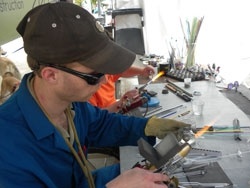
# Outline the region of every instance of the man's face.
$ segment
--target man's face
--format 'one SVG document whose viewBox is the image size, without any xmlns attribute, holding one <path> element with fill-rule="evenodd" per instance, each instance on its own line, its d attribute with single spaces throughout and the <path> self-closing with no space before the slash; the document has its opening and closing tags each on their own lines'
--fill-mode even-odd
<svg viewBox="0 0 250 188">
<path fill-rule="evenodd" d="M 97 91 L 101 84 L 105 83 L 106 81 L 105 75 L 100 78 L 100 82 L 94 85 L 91 85 L 87 83 L 87 81 L 79 77 L 64 71 L 60 71 L 60 86 L 58 91 L 57 89 L 57 93 L 61 99 L 66 100 L 70 102 L 81 101 L 81 102 L 86 101 Z M 74 63 L 66 65 L 67 68 L 83 73 L 87 74 L 91 74 L 96 73 L 91 69 L 86 67 L 78 63 Z"/>
</svg>

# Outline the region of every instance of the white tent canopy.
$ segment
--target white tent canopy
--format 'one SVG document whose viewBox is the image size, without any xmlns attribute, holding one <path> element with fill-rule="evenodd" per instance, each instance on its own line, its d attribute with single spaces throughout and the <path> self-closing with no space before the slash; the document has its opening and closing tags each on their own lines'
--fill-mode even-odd
<svg viewBox="0 0 250 188">
<path fill-rule="evenodd" d="M 206 65 L 215 63 L 216 65 L 221 67 L 221 73 L 226 80 L 231 81 L 243 81 L 249 73 L 250 63 L 250 54 L 247 49 L 250 49 L 250 36 L 249 38 L 250 29 L 246 24 L 250 15 L 249 11 L 247 9 L 250 2 L 247 0 L 201 0 L 156 0 L 152 1 L 144 0 L 118 0 L 114 2 L 114 8 L 143 8 L 145 25 L 144 34 L 145 45 L 147 54 L 155 54 L 168 56 L 168 51 L 169 41 L 176 40 L 180 43 L 183 39 L 183 35 L 180 23 L 180 18 L 183 20 L 191 18 L 204 16 L 204 18 L 197 41 L 196 48 L 196 63 Z"/>
</svg>

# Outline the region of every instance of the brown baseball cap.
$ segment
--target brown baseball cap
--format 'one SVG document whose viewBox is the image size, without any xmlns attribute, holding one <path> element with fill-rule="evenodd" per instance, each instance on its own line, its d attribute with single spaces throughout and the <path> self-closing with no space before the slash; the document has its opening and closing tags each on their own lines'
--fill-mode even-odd
<svg viewBox="0 0 250 188">
<path fill-rule="evenodd" d="M 83 65 L 101 73 L 112 74 L 120 73 L 129 68 L 135 59 L 135 54 L 127 49 L 120 46 L 111 40 L 107 35 L 102 25 L 86 10 L 72 3 L 60 2 L 55 3 L 49 3 L 38 6 L 28 12 L 21 21 L 17 27 L 18 33 L 23 37 L 24 45 L 24 49 L 27 54 L 39 62 L 54 64 L 65 64 L 77 61 Z"/>
</svg>

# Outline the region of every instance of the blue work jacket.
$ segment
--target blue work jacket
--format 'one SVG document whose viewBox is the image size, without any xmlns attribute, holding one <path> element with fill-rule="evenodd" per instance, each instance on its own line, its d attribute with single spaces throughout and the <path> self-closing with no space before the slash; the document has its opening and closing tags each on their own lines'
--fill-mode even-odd
<svg viewBox="0 0 250 188">
<path fill-rule="evenodd" d="M 88 187 L 87 182 L 82 171 L 58 130 L 51 124 L 32 96 L 27 87 L 27 79 L 31 73 L 25 75 L 17 92 L 14 93 L 10 99 L 0 106 L 0 187 L 6 188 L 19 187 L 31 188 L 46 187 L 53 188 Z M 147 118 L 140 118 L 125 116 L 108 112 L 95 107 L 86 102 L 77 102 L 72 104 L 75 112 L 74 122 L 82 146 L 89 145 L 99 147 L 114 147 L 126 145 L 137 145 L 137 140 L 142 137 L 153 145 L 155 141 L 155 137 L 145 137 L 144 129 L 147 121 Z M 96 187 L 105 187 L 106 183 L 116 176 L 110 172 L 106 172 L 111 169 L 109 168 L 94 172 Z M 75 143 L 74 148 L 78 151 Z"/>
</svg>

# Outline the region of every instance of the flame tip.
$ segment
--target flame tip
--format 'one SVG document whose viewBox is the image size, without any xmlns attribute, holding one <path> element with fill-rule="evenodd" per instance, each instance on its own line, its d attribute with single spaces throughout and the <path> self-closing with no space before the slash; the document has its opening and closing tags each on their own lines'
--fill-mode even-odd
<svg viewBox="0 0 250 188">
<path fill-rule="evenodd" d="M 153 79 L 152 77 L 152 81 L 154 81 L 160 77 L 160 76 L 164 75 L 164 71 L 160 71 Z"/>
</svg>

